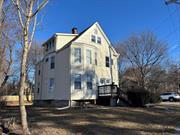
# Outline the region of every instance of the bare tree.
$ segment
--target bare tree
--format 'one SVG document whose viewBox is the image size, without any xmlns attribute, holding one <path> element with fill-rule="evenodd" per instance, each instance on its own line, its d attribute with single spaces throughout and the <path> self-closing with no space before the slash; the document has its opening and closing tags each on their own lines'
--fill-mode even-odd
<svg viewBox="0 0 180 135">
<path fill-rule="evenodd" d="M 36 41 L 33 41 L 33 42 L 28 54 L 26 69 L 26 87 L 25 92 L 27 100 L 27 101 L 32 102 L 29 99 L 29 97 L 32 93 L 35 77 L 35 67 L 37 63 L 37 62 L 41 60 L 43 55 L 43 48 L 41 47 L 41 43 Z M 17 65 L 20 65 L 19 60 L 19 58 L 20 60 L 23 52 L 23 50 L 21 49 L 17 50 L 16 51 L 16 58 L 15 63 L 16 61 Z M 20 66 L 18 66 L 15 68 L 20 70 Z"/>
<path fill-rule="evenodd" d="M 38 12 L 40 12 L 43 7 L 47 4 L 48 0 L 43 0 L 39 5 L 37 0 L 16 0 L 12 0 L 12 1 L 15 6 L 17 10 L 19 20 L 20 26 L 21 24 L 22 36 L 22 41 L 23 51 L 21 59 L 21 63 L 20 78 L 20 83 L 19 98 L 20 110 L 21 118 L 21 122 L 23 130 L 23 134 L 30 134 L 30 132 L 28 126 L 27 118 L 27 114 L 25 106 L 23 96 L 24 98 L 24 93 L 26 81 L 26 76 L 27 76 L 26 72 L 28 56 L 29 51 L 31 47 L 34 35 L 36 28 L 37 17 Z"/>
<path fill-rule="evenodd" d="M 15 39 L 17 38 L 13 35 L 16 35 L 18 30 L 17 24 L 15 22 L 12 13 L 13 13 L 13 9 L 11 8 L 10 3 L 6 2 L 2 3 L 4 4 L 0 3 L 1 8 L 0 23 L 0 59 L 0 85 L 1 91 L 5 85 L 11 74 L 11 70 L 13 61 L 13 50 L 15 43 Z"/>
<path fill-rule="evenodd" d="M 158 66 L 162 63 L 166 56 L 166 44 L 161 41 L 157 40 L 157 39 L 152 33 L 148 32 L 145 32 L 140 35 L 141 36 L 135 35 L 133 35 L 127 40 L 122 43 L 118 44 L 120 45 L 123 51 L 119 53 L 122 53 L 128 62 L 128 64 L 127 65 L 133 69 L 133 74 L 131 74 L 138 83 L 139 87 L 147 88 L 148 84 L 148 78 L 151 72 L 154 68 L 154 67 Z"/>
</svg>

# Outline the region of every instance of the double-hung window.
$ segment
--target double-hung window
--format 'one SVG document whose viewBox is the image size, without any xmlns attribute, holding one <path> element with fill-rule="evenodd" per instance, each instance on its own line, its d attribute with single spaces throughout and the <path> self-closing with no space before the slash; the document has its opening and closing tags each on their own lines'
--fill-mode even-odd
<svg viewBox="0 0 180 135">
<path fill-rule="evenodd" d="M 97 64 L 97 53 L 95 52 L 94 56 L 95 54 L 94 58 L 95 62 L 94 60 L 96 66 Z"/>
<path fill-rule="evenodd" d="M 91 50 L 86 50 L 86 56 L 87 64 L 92 64 L 92 57 Z"/>
<path fill-rule="evenodd" d="M 87 76 L 86 81 L 87 81 L 86 84 L 88 90 L 92 90 L 93 86 L 93 78 L 91 74 L 87 74 L 86 78 Z"/>
<path fill-rule="evenodd" d="M 81 74 L 75 74 L 74 77 L 74 89 L 81 89 Z"/>
<path fill-rule="evenodd" d="M 95 43 L 96 43 L 96 36 L 95 35 L 91 35 L 91 41 Z"/>
<path fill-rule="evenodd" d="M 54 89 L 54 78 L 50 78 L 49 81 L 49 92 L 52 92 Z"/>
<path fill-rule="evenodd" d="M 110 67 L 110 61 L 109 56 L 108 58 L 106 55 L 105 60 L 106 67 Z"/>
<path fill-rule="evenodd" d="M 75 48 L 74 51 L 74 63 L 81 63 L 81 48 Z"/>
<path fill-rule="evenodd" d="M 50 69 L 54 69 L 55 67 L 55 57 L 53 55 L 51 58 Z"/>
<path fill-rule="evenodd" d="M 97 37 L 97 43 L 100 44 L 101 44 L 101 37 Z"/>
</svg>

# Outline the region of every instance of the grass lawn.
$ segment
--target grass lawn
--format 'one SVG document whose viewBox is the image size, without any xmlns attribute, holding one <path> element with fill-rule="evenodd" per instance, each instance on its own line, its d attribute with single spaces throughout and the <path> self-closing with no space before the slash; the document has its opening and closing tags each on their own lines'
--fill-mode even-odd
<svg viewBox="0 0 180 135">
<path fill-rule="evenodd" d="M 82 108 L 84 109 L 77 108 L 73 108 L 65 110 L 59 110 L 55 108 L 46 108 L 28 107 L 28 118 L 30 126 L 31 132 L 36 135 L 69 135 L 73 134 L 80 135 L 120 135 L 118 134 L 125 135 L 167 135 L 175 133 L 175 128 L 180 120 L 180 103 L 162 103 L 164 104 L 159 104 L 153 107 L 147 108 L 141 108 L 119 107 L 108 107 L 96 106 L 92 108 Z M 0 111 L 0 118 L 2 119 L 12 117 L 19 117 L 19 112 L 18 108 L 12 107 Z"/>
</svg>

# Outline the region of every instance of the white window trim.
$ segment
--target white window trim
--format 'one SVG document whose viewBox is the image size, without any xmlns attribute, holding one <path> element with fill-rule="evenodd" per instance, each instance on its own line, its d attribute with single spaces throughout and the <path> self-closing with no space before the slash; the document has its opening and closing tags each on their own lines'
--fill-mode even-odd
<svg viewBox="0 0 180 135">
<path fill-rule="evenodd" d="M 82 78 L 82 74 L 80 73 L 75 73 L 73 76 L 73 90 L 75 91 L 82 90 L 82 86 L 83 81 Z M 81 89 L 76 89 L 75 86 L 75 75 L 80 75 L 81 88 Z"/>
<path fill-rule="evenodd" d="M 54 91 L 55 85 L 55 79 L 53 78 L 49 78 L 48 83 L 48 89 L 49 93 L 52 93 Z M 53 85 L 54 86 L 50 87 L 50 80 L 53 79 Z"/>
<path fill-rule="evenodd" d="M 92 50 L 88 49 L 86 49 L 86 65 L 87 64 L 91 65 L 92 63 Z M 90 56 L 88 57 L 87 53 L 88 55 L 87 51 L 88 53 L 88 50 L 90 52 Z M 91 58 L 89 59 L 89 63 L 88 64 L 88 59 L 87 58 Z"/>
<path fill-rule="evenodd" d="M 79 65 L 82 64 L 82 52 L 83 52 L 82 48 L 78 47 L 74 48 L 73 49 L 73 62 L 75 65 Z M 80 49 L 80 62 L 78 61 L 79 62 L 75 62 L 76 58 L 75 53 L 75 49 Z"/>
<path fill-rule="evenodd" d="M 93 90 L 93 75 L 91 74 L 86 74 L 86 89 L 89 90 Z M 88 89 L 87 83 L 89 82 L 92 83 L 92 89 Z M 91 77 L 91 81 L 92 82 L 88 81 L 88 75 L 92 76 Z"/>
</svg>

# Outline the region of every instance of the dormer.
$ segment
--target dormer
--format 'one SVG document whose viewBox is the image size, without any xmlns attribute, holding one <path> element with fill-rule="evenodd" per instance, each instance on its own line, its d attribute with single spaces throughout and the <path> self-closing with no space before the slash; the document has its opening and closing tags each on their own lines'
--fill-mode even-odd
<svg viewBox="0 0 180 135">
<path fill-rule="evenodd" d="M 55 51 L 55 37 L 54 36 L 48 40 L 42 45 L 44 49 L 44 54 L 45 54 Z"/>
</svg>

